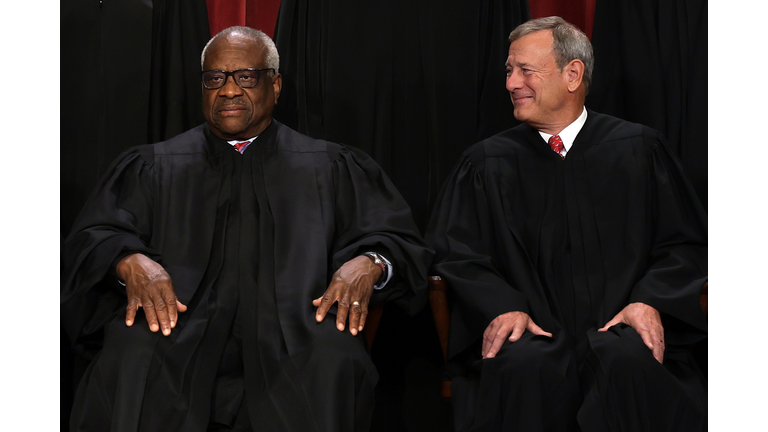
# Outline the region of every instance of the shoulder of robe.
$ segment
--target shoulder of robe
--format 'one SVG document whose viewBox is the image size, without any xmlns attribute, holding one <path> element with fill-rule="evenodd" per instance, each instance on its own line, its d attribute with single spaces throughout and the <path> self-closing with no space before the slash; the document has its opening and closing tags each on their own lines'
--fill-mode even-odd
<svg viewBox="0 0 768 432">
<path fill-rule="evenodd" d="M 311 153 L 324 154 L 328 161 L 336 161 L 340 162 L 352 155 L 352 159 L 363 164 L 375 164 L 374 160 L 365 152 L 353 146 L 349 146 L 320 139 L 313 138 L 296 131 L 280 123 L 273 119 L 276 127 L 276 143 L 278 152 L 287 153 Z"/>
<path fill-rule="evenodd" d="M 470 164 L 480 170 L 484 169 L 487 158 L 506 158 L 520 152 L 529 152 L 532 140 L 536 138 L 536 131 L 524 124 L 522 124 L 504 131 L 476 143 L 465 150 L 460 163 Z"/>
<path fill-rule="evenodd" d="M 305 153 L 316 153 L 333 152 L 338 153 L 341 147 L 340 145 L 323 140 L 310 137 L 294 130 L 289 127 L 282 124 L 273 119 L 274 126 L 276 127 L 276 138 L 277 150 L 280 152 Z"/>
<path fill-rule="evenodd" d="M 607 142 L 625 140 L 641 139 L 641 141 L 633 140 L 636 142 L 642 142 L 656 146 L 664 140 L 663 134 L 647 126 L 641 124 L 628 121 L 605 114 L 601 114 L 588 109 L 588 118 L 583 130 L 603 142 Z"/>
<path fill-rule="evenodd" d="M 205 125 L 202 124 L 167 140 L 152 145 L 156 155 L 177 155 L 202 153 L 206 151 L 207 143 L 205 133 Z"/>
</svg>

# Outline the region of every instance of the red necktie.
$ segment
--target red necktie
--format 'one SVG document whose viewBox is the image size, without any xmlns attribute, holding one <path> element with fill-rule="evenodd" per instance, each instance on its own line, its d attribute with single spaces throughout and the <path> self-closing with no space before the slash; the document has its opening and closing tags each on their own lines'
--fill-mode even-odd
<svg viewBox="0 0 768 432">
<path fill-rule="evenodd" d="M 548 143 L 549 145 L 552 149 L 554 151 L 560 155 L 563 160 L 564 158 L 564 151 L 565 149 L 562 141 L 559 135 L 555 135 L 551 137 L 550 136 Z"/>
<path fill-rule="evenodd" d="M 234 144 L 234 148 L 240 153 L 242 154 L 250 143 L 250 141 L 244 141 L 246 142 L 241 142 Z"/>
</svg>

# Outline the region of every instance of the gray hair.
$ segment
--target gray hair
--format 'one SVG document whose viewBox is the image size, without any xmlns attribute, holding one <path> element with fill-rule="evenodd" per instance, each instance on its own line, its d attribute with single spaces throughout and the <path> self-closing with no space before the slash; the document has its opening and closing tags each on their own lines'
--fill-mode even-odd
<svg viewBox="0 0 768 432">
<path fill-rule="evenodd" d="M 276 74 L 279 70 L 279 55 L 273 40 L 263 32 L 249 27 L 241 26 L 232 26 L 221 31 L 208 41 L 203 50 L 201 56 L 201 69 L 204 65 L 206 52 L 213 42 L 221 38 L 226 38 L 232 36 L 240 36 L 253 41 L 262 43 L 266 48 L 266 68 L 274 68 Z"/>
<path fill-rule="evenodd" d="M 553 52 L 558 68 L 562 71 L 566 64 L 575 59 L 581 60 L 585 65 L 583 80 L 586 92 L 588 93 L 592 78 L 592 73 L 594 66 L 594 56 L 590 39 L 580 30 L 557 15 L 530 20 L 520 25 L 510 33 L 509 38 L 510 43 L 526 35 L 543 30 L 551 30 L 553 37 Z"/>
</svg>

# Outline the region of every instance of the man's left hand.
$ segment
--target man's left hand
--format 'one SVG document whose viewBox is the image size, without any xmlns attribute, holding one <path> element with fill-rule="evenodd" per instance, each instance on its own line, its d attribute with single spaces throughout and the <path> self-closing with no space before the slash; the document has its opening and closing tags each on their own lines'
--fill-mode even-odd
<svg viewBox="0 0 768 432">
<path fill-rule="evenodd" d="M 343 264 L 334 274 L 331 282 L 324 294 L 312 302 L 317 309 L 316 320 L 322 322 L 328 311 L 334 303 L 338 302 L 338 309 L 336 319 L 337 330 L 344 331 L 348 316 L 350 332 L 354 335 L 363 330 L 368 313 L 368 304 L 373 291 L 373 286 L 379 279 L 382 273 L 381 268 L 376 265 L 367 256 L 359 256 Z"/>
<path fill-rule="evenodd" d="M 654 358 L 661 363 L 663 363 L 664 351 L 665 344 L 664 339 L 664 331 L 659 312 L 654 308 L 646 304 L 637 302 L 629 304 L 602 328 L 597 331 L 605 331 L 614 325 L 624 323 L 632 327 L 641 337 L 643 341 L 653 353 Z"/>
</svg>

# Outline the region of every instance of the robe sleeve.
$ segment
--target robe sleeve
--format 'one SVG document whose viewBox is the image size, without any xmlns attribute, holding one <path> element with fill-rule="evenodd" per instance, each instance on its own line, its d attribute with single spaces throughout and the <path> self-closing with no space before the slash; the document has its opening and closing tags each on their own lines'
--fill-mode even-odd
<svg viewBox="0 0 768 432">
<path fill-rule="evenodd" d="M 665 337 L 669 344 L 689 344 L 701 339 L 705 335 L 707 323 L 698 299 L 703 285 L 707 280 L 707 216 L 681 166 L 661 135 L 646 128 L 646 140 L 652 143 L 650 150 L 651 181 L 654 187 L 653 206 L 654 227 L 652 234 L 654 238 L 646 274 L 634 285 L 629 302 L 641 302 L 654 307 L 661 313 L 665 328 Z"/>
<path fill-rule="evenodd" d="M 361 151 L 350 147 L 342 147 L 332 162 L 332 172 L 335 191 L 335 235 L 332 247 L 331 267 L 334 271 L 350 259 L 369 251 L 381 253 L 393 264 L 393 277 L 383 289 L 374 291 L 371 303 L 385 300 L 397 304 L 410 314 L 415 314 L 425 306 L 427 295 L 427 269 L 434 253 L 422 238 L 414 222 L 408 205 L 383 171 L 373 160 Z"/>
<path fill-rule="evenodd" d="M 126 303 L 125 288 L 118 283 L 114 267 L 121 258 L 133 252 L 140 252 L 160 262 L 160 254 L 148 246 L 152 216 L 152 147 L 142 146 L 128 150 L 117 158 L 86 202 L 70 234 L 62 244 L 61 323 L 77 353 L 88 357 L 92 349 L 98 349 L 102 339 L 102 327 L 118 313 L 124 312 Z"/>
<path fill-rule="evenodd" d="M 462 351 L 480 337 L 490 322 L 498 316 L 507 312 L 518 311 L 529 313 L 528 303 L 524 294 L 509 284 L 497 259 L 500 255 L 497 250 L 497 236 L 495 232 L 489 194 L 485 182 L 483 157 L 469 152 L 464 154 L 445 184 L 432 213 L 426 236 L 428 243 L 434 246 L 436 253 L 432 272 L 446 280 L 452 297 L 450 356 Z M 472 153 L 480 153 L 477 146 L 472 149 Z"/>
</svg>

